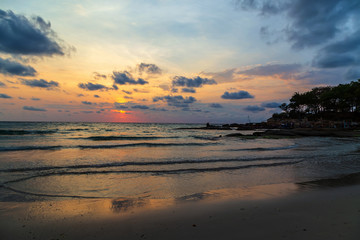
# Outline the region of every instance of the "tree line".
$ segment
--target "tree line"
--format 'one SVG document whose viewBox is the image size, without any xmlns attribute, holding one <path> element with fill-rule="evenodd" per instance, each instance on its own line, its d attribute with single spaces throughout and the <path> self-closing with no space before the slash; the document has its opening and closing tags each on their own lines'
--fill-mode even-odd
<svg viewBox="0 0 360 240">
<path fill-rule="evenodd" d="M 316 87 L 309 91 L 303 93 L 295 92 L 291 98 L 289 104 L 283 103 L 280 107 L 283 111 L 283 113 L 275 113 L 273 116 L 274 119 L 284 119 L 288 118 L 295 119 L 301 119 L 306 117 L 311 120 L 323 119 L 336 120 L 360 120 L 360 79 L 357 81 L 353 81 L 347 84 L 341 84 L 337 86 Z"/>
</svg>

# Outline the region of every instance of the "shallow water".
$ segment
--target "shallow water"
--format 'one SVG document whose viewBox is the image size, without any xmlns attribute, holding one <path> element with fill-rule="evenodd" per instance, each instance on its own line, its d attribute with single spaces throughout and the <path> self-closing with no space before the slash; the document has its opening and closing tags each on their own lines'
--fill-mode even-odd
<svg viewBox="0 0 360 240">
<path fill-rule="evenodd" d="M 66 197 L 85 198 L 163 199 L 177 199 L 200 198 L 206 195 L 224 194 L 222 190 L 273 184 L 294 183 L 334 177 L 344 174 L 360 172 L 360 138 L 313 137 L 288 139 L 246 139 L 223 137 L 236 131 L 181 129 L 177 128 L 199 127 L 202 125 L 169 124 L 82 123 L 16 123 L 0 122 L 0 201 L 35 201 L 40 198 L 49 198 L 53 199 Z M 244 130 L 244 134 L 252 134 Z"/>
</svg>

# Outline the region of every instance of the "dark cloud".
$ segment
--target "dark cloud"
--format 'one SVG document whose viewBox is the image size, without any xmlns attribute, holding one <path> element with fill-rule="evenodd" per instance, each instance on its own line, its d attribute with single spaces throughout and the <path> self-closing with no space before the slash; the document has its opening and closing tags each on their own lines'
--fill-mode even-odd
<svg viewBox="0 0 360 240">
<path fill-rule="evenodd" d="M 12 97 L 6 94 L 0 94 L 0 98 L 8 99 L 12 98 Z"/>
<path fill-rule="evenodd" d="M 59 83 L 54 81 L 47 81 L 43 79 L 38 80 L 36 79 L 30 80 L 22 79 L 22 84 L 28 86 L 32 87 L 45 88 L 43 89 L 51 90 L 55 88 L 59 87 Z"/>
<path fill-rule="evenodd" d="M 149 91 L 144 89 L 135 89 L 137 88 L 133 89 L 134 92 L 143 93 L 149 93 Z"/>
<path fill-rule="evenodd" d="M 161 97 L 157 97 L 153 98 L 153 102 L 163 101 L 167 103 L 168 106 L 172 106 L 180 108 L 188 108 L 190 104 L 191 104 L 197 101 L 194 97 L 190 96 L 185 98 L 182 96 L 181 95 L 173 96 L 168 95 L 168 96 Z"/>
<path fill-rule="evenodd" d="M 266 110 L 264 109 L 266 108 L 255 105 L 251 105 L 253 106 L 248 106 L 244 108 L 244 110 L 256 113 L 256 112 L 260 112 Z"/>
<path fill-rule="evenodd" d="M 282 78 L 289 78 L 293 76 L 293 74 L 297 73 L 303 67 L 299 64 L 269 64 L 267 65 L 259 66 L 249 69 L 241 71 L 238 71 L 239 74 L 242 74 L 256 76 L 278 76 Z"/>
<path fill-rule="evenodd" d="M 360 68 L 360 0 L 319 0 L 315 1 L 305 0 L 285 0 L 281 1 L 259 0 L 236 0 L 237 4 L 244 10 L 254 10 L 260 12 L 261 15 L 276 15 L 283 14 L 289 19 L 286 28 L 276 32 L 284 35 L 288 42 L 292 43 L 292 48 L 300 50 L 305 48 L 316 47 L 320 47 L 315 56 L 311 66 L 324 69 L 343 68 L 348 68 L 345 74 L 345 79 L 352 80 L 357 76 L 355 68 Z M 270 35 L 269 27 L 261 27 L 260 32 L 263 36 Z M 344 75 L 339 78 L 343 79 Z"/>
<path fill-rule="evenodd" d="M 217 103 L 213 103 L 209 104 L 209 107 L 214 108 L 223 108 L 223 106 L 221 104 Z"/>
<path fill-rule="evenodd" d="M 78 87 L 89 91 L 104 90 L 108 90 L 109 88 L 104 85 L 100 84 L 96 84 L 89 82 L 87 83 L 80 83 L 79 82 Z"/>
<path fill-rule="evenodd" d="M 66 50 L 61 40 L 59 40 L 55 33 L 51 28 L 50 22 L 46 22 L 40 17 L 34 17 L 30 19 L 26 18 L 25 16 L 16 14 L 11 11 L 6 11 L 0 10 L 0 51 L 11 54 L 19 54 L 41 56 L 64 55 Z"/>
<path fill-rule="evenodd" d="M 145 72 L 149 74 L 161 74 L 162 72 L 162 71 L 159 67 L 154 64 L 152 64 L 140 63 L 137 67 L 138 71 L 141 73 Z"/>
<path fill-rule="evenodd" d="M 350 68 L 347 72 L 345 76 L 346 79 L 349 80 L 355 80 L 360 79 L 360 68 L 358 69 Z"/>
<path fill-rule="evenodd" d="M 81 113 L 88 114 L 92 114 L 94 112 L 92 111 L 81 111 Z"/>
<path fill-rule="evenodd" d="M 141 78 L 138 78 L 138 80 L 135 80 L 131 74 L 127 71 L 122 72 L 118 72 L 114 71 L 112 76 L 111 76 L 115 83 L 115 84 L 124 85 L 128 84 L 135 85 L 139 84 L 140 85 L 148 84 L 148 82 Z"/>
<path fill-rule="evenodd" d="M 152 108 L 149 110 L 156 111 L 161 111 L 163 112 L 170 111 L 164 108 Z"/>
<path fill-rule="evenodd" d="M 92 105 L 94 103 L 86 101 L 82 101 L 82 104 L 88 105 Z"/>
<path fill-rule="evenodd" d="M 145 105 L 136 105 L 131 107 L 133 108 L 131 109 L 140 109 L 144 110 L 149 109 L 149 107 Z"/>
<path fill-rule="evenodd" d="M 181 76 L 175 76 L 172 82 L 173 86 L 183 87 L 192 88 L 196 88 L 201 87 L 204 85 L 208 85 L 217 84 L 215 80 L 211 79 L 198 77 L 192 78 L 188 78 Z"/>
<path fill-rule="evenodd" d="M 262 15 L 276 15 L 284 12 L 290 21 L 287 28 L 282 31 L 286 33 L 288 41 L 292 43 L 294 49 L 302 49 L 306 47 L 310 47 L 323 44 L 333 39 L 341 33 L 344 28 L 345 24 L 351 22 L 359 16 L 360 2 L 357 0 L 344 0 L 340 1 L 336 0 L 319 0 L 315 1 L 305 0 L 287 0 L 281 1 L 259 0 L 238 0 L 237 3 L 243 10 L 256 10 Z"/>
<path fill-rule="evenodd" d="M 94 79 L 98 80 L 101 79 L 105 79 L 108 77 L 106 75 L 98 73 L 99 72 L 93 72 L 93 75 Z"/>
<path fill-rule="evenodd" d="M 31 106 L 25 106 L 24 105 L 23 110 L 34 111 L 48 111 L 46 109 L 33 107 Z"/>
<path fill-rule="evenodd" d="M 196 93 L 196 90 L 193 88 L 182 88 L 182 92 L 187 93 Z"/>
<path fill-rule="evenodd" d="M 0 87 L 6 87 L 6 84 L 0 81 Z"/>
<path fill-rule="evenodd" d="M 114 105 L 115 109 L 120 110 L 126 110 L 130 107 L 128 107 L 120 103 L 115 102 Z"/>
<path fill-rule="evenodd" d="M 261 106 L 265 108 L 279 108 L 280 104 L 281 105 L 280 103 L 272 102 L 268 102 L 266 103 L 262 103 Z"/>
<path fill-rule="evenodd" d="M 320 50 L 316 56 L 313 61 L 313 66 L 321 68 L 330 68 L 347 67 L 356 65 L 360 65 L 360 30 L 359 30 L 351 36 L 328 45 Z"/>
<path fill-rule="evenodd" d="M 41 99 L 40 98 L 32 97 L 31 100 L 36 101 L 40 101 Z"/>
<path fill-rule="evenodd" d="M 231 92 L 227 92 L 227 91 L 220 97 L 224 99 L 236 100 L 241 99 L 253 98 L 255 97 L 248 92 L 246 91 Z"/>
<path fill-rule="evenodd" d="M 127 94 L 130 95 L 133 93 L 130 91 L 123 90 L 121 91 Z"/>
<path fill-rule="evenodd" d="M 352 21 L 353 17 L 357 18 L 359 16 L 360 2 L 357 0 L 345 0 L 341 1 L 335 0 L 322 0 L 312 1 L 296 0 L 288 4 L 287 14 L 292 21 L 291 25 L 287 30 L 288 40 L 293 43 L 293 47 L 297 49 L 301 49 L 305 47 L 320 45 L 332 39 L 342 32 L 346 23 Z"/>
<path fill-rule="evenodd" d="M 95 98 L 100 98 L 100 96 L 98 95 L 94 95 Z"/>
<path fill-rule="evenodd" d="M 30 66 L 24 65 L 14 61 L 12 61 L 9 59 L 4 59 L 0 58 L 0 73 L 7 75 L 27 76 L 35 76 L 37 72 L 36 71 L 35 69 Z"/>
</svg>

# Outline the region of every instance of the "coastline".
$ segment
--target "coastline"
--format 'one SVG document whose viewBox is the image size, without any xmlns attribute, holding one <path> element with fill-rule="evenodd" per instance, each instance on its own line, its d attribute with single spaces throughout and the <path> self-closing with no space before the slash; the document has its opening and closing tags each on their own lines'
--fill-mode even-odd
<svg viewBox="0 0 360 240">
<path fill-rule="evenodd" d="M 119 209 L 114 208 L 114 200 L 108 199 L 66 199 L 54 201 L 3 203 L 0 209 L 0 235 L 1 239 L 142 239 L 243 239 L 281 239 L 357 239 L 360 233 L 360 196 L 359 173 L 334 179 L 314 181 L 305 183 L 293 184 L 279 185 L 260 186 L 246 189 L 247 193 L 240 198 L 234 199 L 187 201 L 179 203 L 163 200 L 154 200 L 147 203 L 151 207 L 146 207 L 140 202 L 124 205 L 124 201 L 120 201 Z"/>
</svg>

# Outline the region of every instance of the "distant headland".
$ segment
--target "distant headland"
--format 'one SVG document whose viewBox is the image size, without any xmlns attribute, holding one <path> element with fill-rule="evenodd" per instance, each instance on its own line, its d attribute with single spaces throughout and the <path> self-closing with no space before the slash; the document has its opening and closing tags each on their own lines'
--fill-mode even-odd
<svg viewBox="0 0 360 240">
<path fill-rule="evenodd" d="M 341 84 L 337 86 L 316 87 L 309 91 L 303 93 L 295 92 L 290 99 L 288 104 L 284 103 L 279 106 L 283 111 L 280 113 L 275 113 L 265 122 L 240 124 L 236 123 L 220 125 L 213 125 L 207 122 L 206 126 L 194 129 L 213 130 L 267 130 L 261 133 L 254 133 L 254 136 L 297 136 L 332 136 L 345 137 L 360 136 L 360 79 L 357 81 L 353 81 L 347 84 Z M 235 134 L 230 134 L 230 136 L 240 136 L 243 134 L 237 133 Z M 280 129 L 283 131 L 275 131 L 271 129 Z"/>
</svg>

